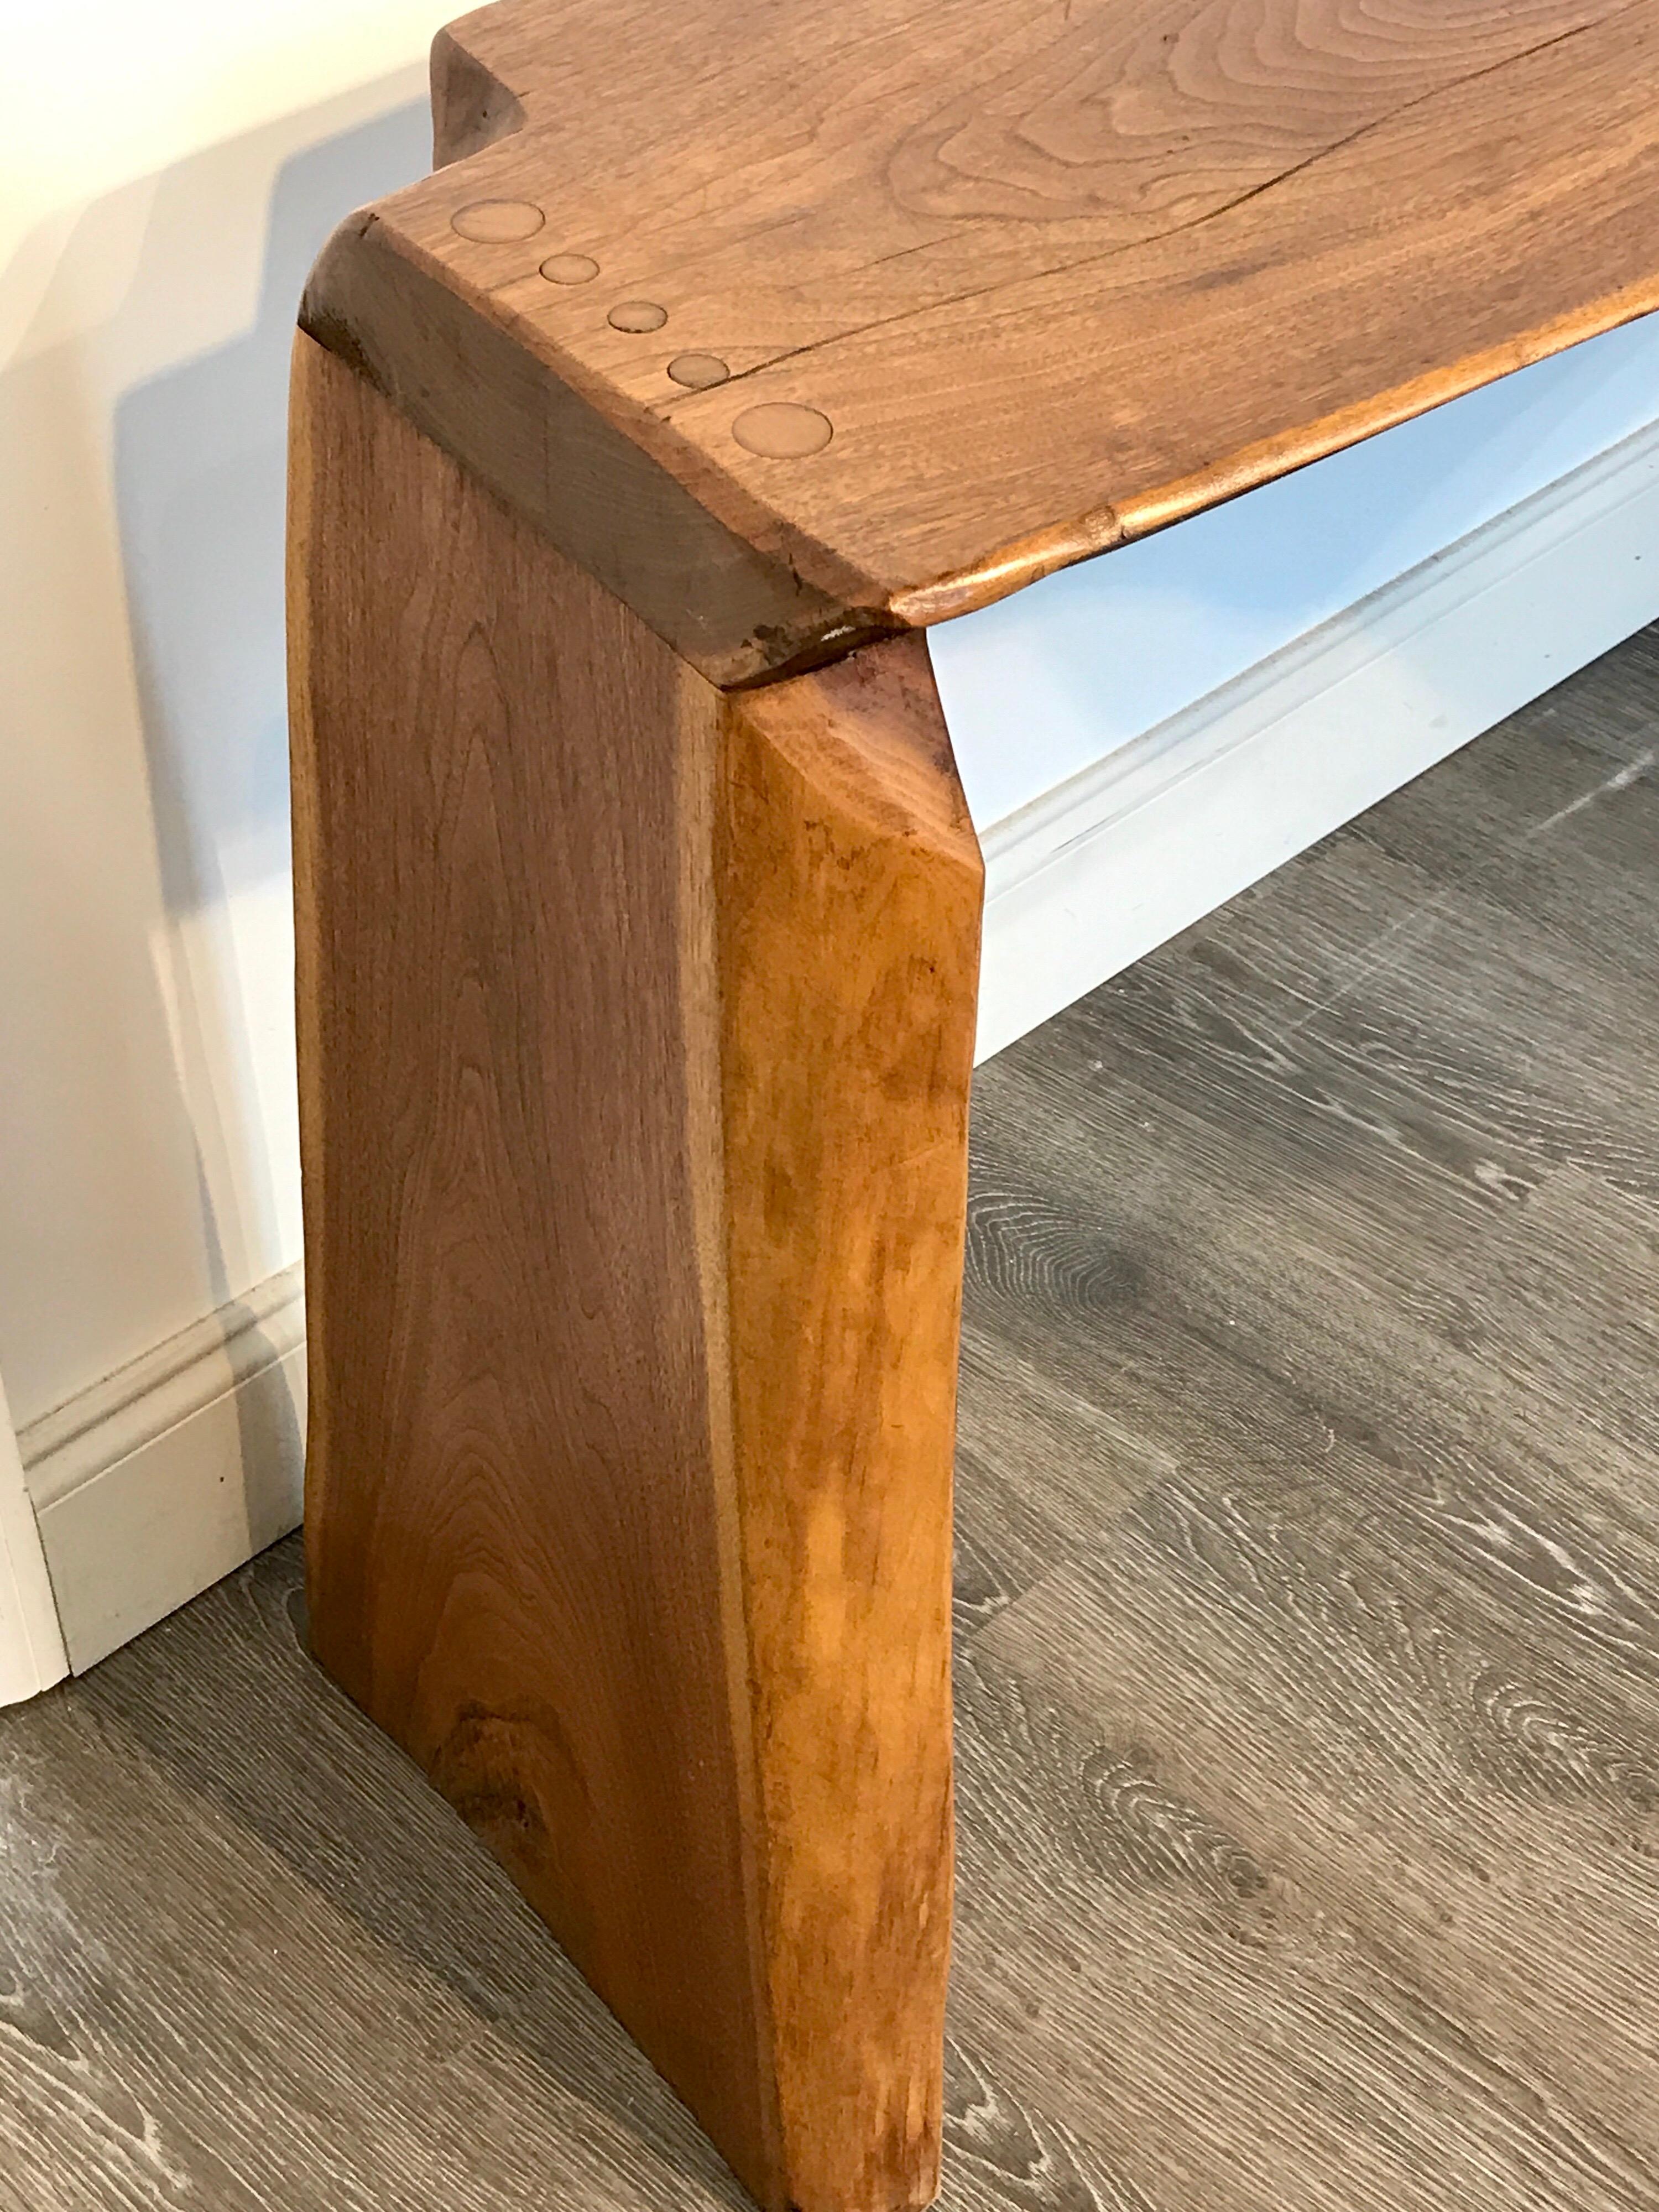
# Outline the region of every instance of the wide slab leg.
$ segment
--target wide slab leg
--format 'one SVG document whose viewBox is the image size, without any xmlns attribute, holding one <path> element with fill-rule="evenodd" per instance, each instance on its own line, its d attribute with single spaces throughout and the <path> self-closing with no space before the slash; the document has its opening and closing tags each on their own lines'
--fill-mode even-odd
<svg viewBox="0 0 1659 2212">
<path fill-rule="evenodd" d="M 924 2203 L 936 2189 L 951 1872 L 949 1643 L 950 1469 L 981 870 L 919 638 L 759 690 L 722 695 L 332 355 L 301 337 L 295 364 L 291 580 L 299 984 L 312 1405 L 307 1513 L 312 1630 L 317 1656 L 475 1825 L 763 2203 L 812 2212 L 878 2212 Z"/>
</svg>

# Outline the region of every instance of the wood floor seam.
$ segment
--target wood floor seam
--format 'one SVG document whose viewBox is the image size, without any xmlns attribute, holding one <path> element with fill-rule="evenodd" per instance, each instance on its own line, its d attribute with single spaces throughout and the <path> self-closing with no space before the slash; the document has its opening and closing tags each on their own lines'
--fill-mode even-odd
<svg viewBox="0 0 1659 2212">
<path fill-rule="evenodd" d="M 955 1667 L 959 1909 L 947 2027 L 943 2212 L 1659 2212 L 1659 1144 L 1649 1107 L 1659 1066 L 1647 970 L 1659 930 L 1659 629 L 1656 627 L 978 1071 L 958 1419 Z M 0 1717 L 0 2204 L 28 2212 L 739 2212 L 746 2200 L 708 2143 L 461 1822 L 310 1662 L 296 1547 L 287 1541 L 72 1684 Z"/>
</svg>

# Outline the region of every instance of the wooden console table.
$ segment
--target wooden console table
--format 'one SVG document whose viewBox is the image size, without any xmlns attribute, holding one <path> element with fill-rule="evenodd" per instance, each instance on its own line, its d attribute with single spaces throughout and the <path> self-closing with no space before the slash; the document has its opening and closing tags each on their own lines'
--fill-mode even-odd
<svg viewBox="0 0 1659 2212">
<path fill-rule="evenodd" d="M 343 225 L 306 292 L 294 380 L 292 589 L 296 854 L 312 1404 L 307 1518 L 312 1629 L 319 1658 L 479 1829 L 763 2204 L 844 2212 L 921 2205 L 937 2186 L 951 1853 L 949 1612 L 952 1412 L 981 870 L 920 632 L 1659 304 L 1659 0 L 505 0 L 439 36 L 434 59 L 437 173 Z"/>
</svg>

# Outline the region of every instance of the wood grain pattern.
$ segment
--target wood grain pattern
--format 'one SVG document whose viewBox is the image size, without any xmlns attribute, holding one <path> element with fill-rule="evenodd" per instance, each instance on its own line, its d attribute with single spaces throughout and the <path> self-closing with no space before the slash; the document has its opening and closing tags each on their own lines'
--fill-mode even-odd
<svg viewBox="0 0 1659 2212">
<path fill-rule="evenodd" d="M 1017 7 L 854 0 L 832 13 L 759 1 L 670 12 L 657 0 L 501 0 L 446 33 L 435 56 L 441 157 L 465 156 L 346 228 L 318 269 L 305 313 L 314 335 L 364 362 L 411 413 L 722 684 L 820 660 L 894 627 L 941 620 L 1376 429 L 1659 302 L 1652 221 L 1659 167 L 1650 119 L 1659 85 L 1659 23 L 1643 0 L 1024 0 Z M 733 425 L 756 404 L 809 405 L 834 428 L 823 451 L 781 460 L 747 451 Z M 464 204 L 521 202 L 541 217 L 526 236 L 482 242 L 452 228 Z M 701 392 L 676 385 L 666 363 L 687 349 L 718 356 L 731 376 Z M 590 283 L 549 283 L 543 260 L 577 252 L 598 266 Z M 643 299 L 666 318 L 647 334 L 613 326 L 612 307 Z M 591 476 L 627 483 L 620 511 L 568 495 Z M 676 596 L 662 573 L 677 563 L 696 588 Z"/>
<path fill-rule="evenodd" d="M 1631 729 L 1571 741 L 1607 686 L 1600 673 L 1498 732 L 980 1072 L 968 1324 L 1003 1362 L 1168 1453 L 1166 1470 L 1126 1498 L 1103 1463 L 1109 1520 L 994 1612 L 958 1668 L 962 1836 L 957 1996 L 1013 2096 L 1047 2100 L 1147 2202 L 1229 2209 L 1659 2205 L 1650 1944 L 1659 1766 L 1659 1513 L 1651 1391 L 1659 1218 L 1640 1184 L 1642 1022 L 1620 997 L 1619 972 L 1652 924 L 1651 761 Z M 1610 689 L 1621 725 L 1651 699 L 1650 645 L 1620 655 Z M 1593 1012 L 1572 1117 L 1553 1031 Z M 1010 1475 L 1052 1510 L 1053 1480 L 1041 1459 Z M 1486 1180 L 1461 1170 L 1479 1147 L 1516 1169 Z"/>
<path fill-rule="evenodd" d="M 763 2203 L 813 2212 L 920 2205 L 937 2187 L 942 2021 L 950 1914 L 949 1543 L 951 1424 L 981 872 L 921 641 L 726 702 L 621 605 L 469 480 L 362 378 L 302 337 L 296 358 L 294 571 L 296 832 L 312 1389 L 307 1529 L 317 1654 L 477 1827 Z"/>
<path fill-rule="evenodd" d="M 26 2212 L 517 2212 L 550 2198 L 580 2212 L 739 2212 L 744 2195 L 684 2109 L 450 1808 L 305 1656 L 301 1559 L 288 1541 L 82 1680 L 0 1724 L 0 1796 L 7 1826 L 0 1866 L 0 2203 Z M 970 2020 L 958 2019 L 947 2054 L 945 2212 L 1145 2212 L 1088 2142 L 1008 2086 Z"/>
<path fill-rule="evenodd" d="M 305 340 L 296 349 L 294 519 L 296 848 L 311 1392 L 307 1519 L 314 1645 L 328 1670 L 406 1747 L 501 1856 L 588 1976 L 752 2180 L 775 2170 L 776 2114 L 765 2103 L 763 1996 L 754 1975 L 757 1870 L 746 1850 L 753 1812 L 730 1571 L 722 1554 L 707 1241 L 718 1211 L 711 1107 L 697 1084 L 714 1052 L 714 1000 L 697 955 L 710 902 L 704 811 L 718 743 L 719 704 L 633 617 L 467 483 L 361 379 Z"/>
<path fill-rule="evenodd" d="M 1659 1510 L 1652 1378 L 1659 1325 L 1659 1205 L 1598 1172 L 1609 1138 L 1553 1165 L 1535 1152 L 1532 1036 L 1498 989 L 1518 930 L 1566 997 L 1587 1006 L 1656 929 L 1652 769 L 1609 789 L 1659 712 L 1659 658 L 1650 634 L 1146 963 L 1133 992 L 1103 990 L 978 1072 L 959 1459 L 958 1899 L 945 2081 L 945 2212 L 1659 2212 L 1659 2002 L 1651 1971 L 1659 1854 Z M 448 1807 L 306 1656 L 299 1558 L 284 1544 L 75 1683 L 0 1718 L 0 2203 L 34 2212 L 514 2212 L 547 2199 L 583 2212 L 735 2212 L 741 2195 L 693 2123 Z M 1473 1113 L 1471 1040 L 1508 1068 L 1486 1097 L 1485 1142 L 1528 1164 L 1528 1180 L 1484 1191 L 1436 1123 Z M 1329 1054 L 1305 1017 L 1316 1001 L 1394 1039 L 1391 1072 Z M 1652 1071 L 1651 1022 L 1621 1040 L 1623 1097 Z M 1464 942 L 1449 1005 L 1441 955 Z"/>
<path fill-rule="evenodd" d="M 766 1910 L 787 2164 L 801 2207 L 927 2203 L 938 2191 L 943 2022 L 951 1893 L 951 1451 L 967 1164 L 967 1113 L 983 874 L 921 640 L 915 638 L 733 702 L 718 847 L 732 1396 L 763 1820 L 769 1838 Z"/>
<path fill-rule="evenodd" d="M 689 2113 L 590 1990 L 500 1869 L 412 1764 L 337 1692 L 304 1650 L 303 1561 L 290 1540 L 106 1666 L 0 1728 L 0 1787 L 8 1838 L 0 1869 L 0 2197 L 33 2212 L 507 2212 L 551 2198 L 580 2212 L 741 2212 L 747 2199 Z"/>
</svg>

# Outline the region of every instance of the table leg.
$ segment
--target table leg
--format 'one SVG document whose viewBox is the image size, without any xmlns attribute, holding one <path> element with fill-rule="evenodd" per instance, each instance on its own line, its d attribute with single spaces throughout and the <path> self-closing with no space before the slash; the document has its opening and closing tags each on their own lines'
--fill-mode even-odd
<svg viewBox="0 0 1659 2212">
<path fill-rule="evenodd" d="M 763 2203 L 807 2212 L 881 2212 L 925 2203 L 937 2187 L 951 1870 L 949 1631 L 950 1469 L 981 868 L 920 637 L 752 692 L 720 693 L 333 356 L 301 337 L 295 355 L 291 545 L 296 890 L 311 1386 L 307 1534 L 313 1641 L 319 1659 L 473 1823 Z"/>
</svg>

